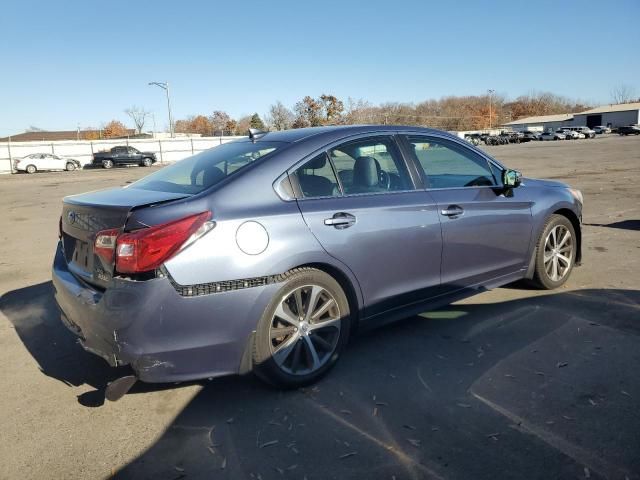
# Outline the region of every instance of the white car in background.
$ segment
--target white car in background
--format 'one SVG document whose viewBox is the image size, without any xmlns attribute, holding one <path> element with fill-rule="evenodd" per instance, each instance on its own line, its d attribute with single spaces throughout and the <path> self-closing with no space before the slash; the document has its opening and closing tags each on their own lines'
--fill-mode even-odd
<svg viewBox="0 0 640 480">
<path fill-rule="evenodd" d="M 585 139 L 586 137 L 583 133 L 573 130 L 569 128 L 562 128 L 557 131 L 557 132 L 565 135 L 567 140 L 568 139 Z"/>
<path fill-rule="evenodd" d="M 31 174 L 40 171 L 62 170 L 71 171 L 81 168 L 80 162 L 74 159 L 46 153 L 36 153 L 25 156 L 21 159 L 14 161 L 14 169 L 18 171 L 23 171 Z"/>
<path fill-rule="evenodd" d="M 567 139 L 564 133 L 560 132 L 547 131 L 547 132 L 542 133 L 539 138 L 541 142 L 542 141 L 563 140 Z"/>
<path fill-rule="evenodd" d="M 594 126 L 593 129 L 594 130 L 596 134 L 610 134 L 612 129 L 606 126 Z"/>
</svg>

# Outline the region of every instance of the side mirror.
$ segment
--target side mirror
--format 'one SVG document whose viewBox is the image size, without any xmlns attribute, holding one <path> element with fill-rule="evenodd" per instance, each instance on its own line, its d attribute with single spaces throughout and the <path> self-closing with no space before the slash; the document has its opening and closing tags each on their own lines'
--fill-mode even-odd
<svg viewBox="0 0 640 480">
<path fill-rule="evenodd" d="M 502 177 L 502 181 L 504 186 L 509 188 L 513 188 L 518 187 L 521 183 L 522 174 L 518 171 L 508 169 L 503 171 Z"/>
</svg>

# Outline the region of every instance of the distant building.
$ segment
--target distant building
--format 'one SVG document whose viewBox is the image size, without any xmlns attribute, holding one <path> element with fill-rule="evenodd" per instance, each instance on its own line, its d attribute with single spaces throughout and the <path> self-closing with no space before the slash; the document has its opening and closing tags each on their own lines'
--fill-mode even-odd
<svg viewBox="0 0 640 480">
<path fill-rule="evenodd" d="M 505 127 L 509 127 L 515 130 L 521 131 L 528 130 L 555 130 L 563 126 L 573 125 L 574 114 L 557 114 L 553 115 L 549 115 L 529 117 L 509 122 L 503 125 Z"/>
<path fill-rule="evenodd" d="M 640 124 L 640 101 L 635 103 L 608 105 L 597 107 L 583 112 L 541 116 L 529 117 L 520 119 L 506 123 L 502 126 L 511 128 L 515 130 L 555 130 L 561 127 L 568 126 L 585 126 L 592 127 L 601 125 L 616 128 L 622 126 Z"/>
<path fill-rule="evenodd" d="M 88 130 L 54 131 L 41 131 L 31 131 L 9 136 L 4 138 L 0 138 L 0 142 L 6 142 L 49 141 L 72 140 L 88 140 L 86 139 L 96 140 L 102 138 L 102 132 L 99 130 Z M 147 138 L 147 135 L 136 135 L 136 131 L 133 129 L 128 129 L 126 135 L 118 138 Z"/>
<path fill-rule="evenodd" d="M 588 110 L 574 115 L 573 124 L 577 126 L 585 125 L 591 127 L 600 125 L 607 126 L 614 128 L 621 126 L 635 125 L 640 123 L 640 102 L 624 104 L 607 105 Z"/>
</svg>

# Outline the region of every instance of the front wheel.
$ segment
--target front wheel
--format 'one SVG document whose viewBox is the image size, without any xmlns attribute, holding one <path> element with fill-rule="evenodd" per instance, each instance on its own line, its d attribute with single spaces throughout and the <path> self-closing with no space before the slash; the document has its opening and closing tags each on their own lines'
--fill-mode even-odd
<svg viewBox="0 0 640 480">
<path fill-rule="evenodd" d="M 349 335 L 350 319 L 349 301 L 339 283 L 325 272 L 311 268 L 299 268 L 284 274 L 284 282 L 266 309 L 259 323 L 255 338 L 253 354 L 254 371 L 260 378 L 276 386 L 288 388 L 295 388 L 310 384 L 316 381 L 329 371 L 337 361 L 346 344 Z"/>
<path fill-rule="evenodd" d="M 548 219 L 538 240 L 536 251 L 534 281 L 537 286 L 542 289 L 556 289 L 566 282 L 574 266 L 577 248 L 577 239 L 573 225 L 567 217 L 555 214 Z"/>
<path fill-rule="evenodd" d="M 30 174 L 32 174 L 36 173 L 37 169 L 35 166 L 36 165 L 28 165 L 26 168 L 26 172 Z"/>
<path fill-rule="evenodd" d="M 108 159 L 104 160 L 103 159 L 102 164 L 103 168 L 107 169 L 111 169 L 112 168 L 114 164 L 112 160 Z"/>
<path fill-rule="evenodd" d="M 66 170 L 69 171 L 74 171 L 76 169 L 76 165 L 72 162 L 68 162 L 66 165 Z"/>
<path fill-rule="evenodd" d="M 152 166 L 153 163 L 151 158 L 144 158 L 141 165 L 145 167 L 149 167 Z"/>
</svg>

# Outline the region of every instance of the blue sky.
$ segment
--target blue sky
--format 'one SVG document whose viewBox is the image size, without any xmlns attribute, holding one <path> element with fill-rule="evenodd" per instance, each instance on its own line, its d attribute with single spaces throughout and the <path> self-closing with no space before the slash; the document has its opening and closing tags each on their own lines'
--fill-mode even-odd
<svg viewBox="0 0 640 480">
<path fill-rule="evenodd" d="M 612 86 L 623 83 L 633 87 L 640 96 L 640 2 L 636 0 L 609 2 L 597 1 L 440 1 L 332 1 L 152 2 L 140 1 L 80 2 L 59 0 L 36 2 L 23 0 L 5 3 L 0 18 L 0 136 L 17 133 L 32 125 L 50 130 L 95 126 L 114 118 L 128 123 L 124 109 L 134 104 L 155 112 L 158 128 L 168 125 L 163 91 L 147 85 L 149 81 L 170 81 L 175 118 L 221 109 L 236 117 L 258 111 L 262 116 L 277 99 L 289 107 L 305 95 L 333 94 L 341 98 L 363 98 L 375 103 L 390 101 L 414 102 L 449 95 L 483 94 L 489 88 L 510 97 L 534 91 L 548 91 L 594 103 L 608 103 Z"/>
</svg>

